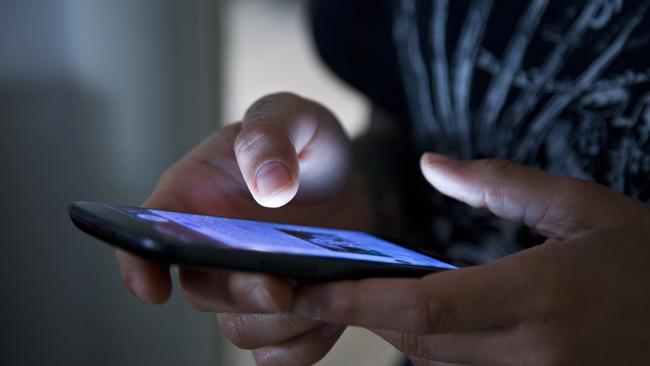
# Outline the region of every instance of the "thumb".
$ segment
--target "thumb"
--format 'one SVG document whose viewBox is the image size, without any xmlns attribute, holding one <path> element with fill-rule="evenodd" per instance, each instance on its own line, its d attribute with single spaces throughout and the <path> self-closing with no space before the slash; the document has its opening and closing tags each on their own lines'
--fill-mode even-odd
<svg viewBox="0 0 650 366">
<path fill-rule="evenodd" d="M 560 240 L 565 239 L 592 228 L 612 225 L 629 215 L 630 206 L 642 206 L 641 204 L 606 187 L 579 179 L 552 175 L 520 165 L 509 160 L 494 159 L 459 161 L 438 154 L 426 153 L 421 160 L 421 168 L 426 179 L 441 193 L 461 201 L 475 207 L 486 208 L 499 217 L 524 223 L 546 237 Z"/>
<path fill-rule="evenodd" d="M 339 193 L 348 181 L 350 174 L 350 142 L 335 116 L 324 107 L 314 102 L 289 93 L 277 93 L 263 97 L 254 103 L 247 111 L 233 145 L 236 159 L 245 182 L 254 199 L 262 206 L 275 208 L 285 205 L 297 194 L 299 185 L 303 197 L 323 199 L 332 197 Z"/>
</svg>

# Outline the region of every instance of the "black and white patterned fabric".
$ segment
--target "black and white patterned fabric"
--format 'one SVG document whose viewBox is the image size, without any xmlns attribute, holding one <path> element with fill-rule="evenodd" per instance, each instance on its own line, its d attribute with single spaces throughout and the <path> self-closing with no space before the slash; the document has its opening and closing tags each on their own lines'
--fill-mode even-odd
<svg viewBox="0 0 650 366">
<path fill-rule="evenodd" d="M 343 2 L 330 0 L 313 2 L 312 13 L 316 41 L 325 61 L 343 78 L 366 94 L 374 102 L 407 123 L 411 143 L 408 147 L 416 153 L 434 151 L 464 158 L 502 157 L 557 174 L 595 181 L 646 202 L 650 200 L 650 21 L 648 15 L 650 1 L 604 0 L 569 1 L 553 0 L 508 1 L 504 0 L 438 1 L 404 0 Z M 430 212 L 426 220 L 432 240 L 452 257 L 476 263 L 488 261 L 532 245 L 540 240 L 520 225 L 497 219 L 483 210 L 472 209 L 429 191 Z"/>
</svg>

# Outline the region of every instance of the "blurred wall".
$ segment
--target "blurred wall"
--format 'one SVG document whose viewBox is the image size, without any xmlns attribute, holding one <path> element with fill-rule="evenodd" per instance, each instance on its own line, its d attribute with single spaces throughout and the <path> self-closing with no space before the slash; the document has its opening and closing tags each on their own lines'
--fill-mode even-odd
<svg viewBox="0 0 650 366">
<path fill-rule="evenodd" d="M 260 96 L 277 91 L 290 91 L 320 102 L 332 110 L 337 116 L 350 136 L 356 137 L 366 130 L 371 109 L 366 98 L 335 75 L 331 71 L 321 60 L 312 41 L 311 28 L 306 17 L 308 0 L 232 0 L 226 11 L 225 28 L 227 32 L 224 37 L 227 50 L 224 54 L 224 105 L 223 112 L 225 121 L 234 121 L 240 119 L 247 107 Z"/>
<path fill-rule="evenodd" d="M 213 316 L 193 312 L 176 292 L 169 304 L 158 307 L 144 304 L 133 298 L 121 284 L 112 249 L 75 231 L 66 215 L 66 204 L 74 199 L 103 200 L 137 205 L 144 199 L 164 169 L 200 137 L 215 128 L 220 107 L 218 102 L 221 2 L 209 0 L 0 0 L 0 148 L 2 240 L 0 246 L 0 365 L 157 365 L 218 364 L 220 337 L 215 331 Z"/>
</svg>

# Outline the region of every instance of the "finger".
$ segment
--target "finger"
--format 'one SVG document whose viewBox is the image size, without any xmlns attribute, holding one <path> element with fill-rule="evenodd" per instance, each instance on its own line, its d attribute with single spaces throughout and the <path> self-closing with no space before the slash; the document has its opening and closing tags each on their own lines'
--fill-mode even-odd
<svg viewBox="0 0 650 366">
<path fill-rule="evenodd" d="M 118 263 L 123 281 L 129 290 L 137 297 L 147 302 L 154 304 L 162 304 L 170 297 L 172 285 L 168 267 L 154 262 L 148 261 L 119 249 L 116 252 L 116 259 Z"/>
<path fill-rule="evenodd" d="M 170 297 L 172 288 L 171 278 L 168 265 L 146 260 L 117 248 L 116 253 L 116 258 L 123 281 L 129 290 L 137 297 L 150 303 L 159 304 L 164 303 Z M 162 195 L 158 196 L 154 193 L 142 206 L 147 207 L 165 209 L 182 209 L 178 202 L 174 201 L 171 197 Z"/>
<path fill-rule="evenodd" d="M 262 314 L 246 314 L 224 313 L 216 315 L 221 328 L 225 334 L 233 344 L 242 349 L 253 349 L 260 348 L 281 343 L 322 326 L 322 322 L 301 318 L 284 313 Z"/>
<path fill-rule="evenodd" d="M 473 365 L 478 364 L 516 364 L 515 360 L 522 360 L 521 347 L 522 342 L 518 339 L 516 331 L 511 328 L 473 332 L 424 335 L 417 335 L 399 332 L 378 330 L 372 331 L 410 357 L 425 365 L 441 363 L 450 365 L 461 364 Z"/>
<path fill-rule="evenodd" d="M 279 93 L 266 96 L 254 103 L 246 113 L 234 143 L 235 155 L 245 181 L 254 199 L 264 207 L 279 207 L 290 201 L 297 194 L 299 183 L 304 186 L 303 192 L 306 196 L 317 194 L 320 198 L 327 194 L 335 195 L 337 188 L 342 188 L 349 173 L 349 142 L 336 118 L 322 106 L 289 93 Z"/>
<path fill-rule="evenodd" d="M 545 248 L 537 247 L 485 265 L 441 272 L 418 279 L 366 279 L 358 281 L 344 281 L 306 287 L 295 291 L 292 311 L 297 315 L 334 324 L 351 325 L 421 334 L 478 330 L 494 327 L 517 324 L 536 309 L 535 304 L 537 293 L 531 283 L 539 283 L 540 287 L 545 273 L 540 274 L 539 268 L 532 266 L 528 257 L 534 257 L 543 264 Z"/>
<path fill-rule="evenodd" d="M 324 325 L 319 328 L 277 345 L 257 349 L 253 351 L 253 355 L 258 366 L 281 366 L 286 365 L 303 366 L 312 365 L 324 357 L 333 346 L 344 330 L 344 327 L 329 325 Z"/>
<path fill-rule="evenodd" d="M 247 312 L 280 312 L 288 309 L 292 300 L 292 289 L 288 280 L 274 276 L 248 273 L 219 271 L 214 270 L 208 271 L 181 269 L 179 272 L 182 289 L 188 302 L 197 310 L 207 312 L 234 312 L 238 313 Z"/>
<path fill-rule="evenodd" d="M 603 186 L 577 179 L 552 175 L 505 160 L 494 159 L 467 161 L 457 161 L 441 155 L 426 153 L 421 160 L 421 168 L 427 180 L 440 192 L 475 207 L 484 207 L 502 218 L 522 222 L 546 236 L 556 239 L 563 239 L 592 228 L 613 224 L 618 219 L 628 218 L 623 214 L 633 206 L 638 209 L 638 203 Z"/>
</svg>

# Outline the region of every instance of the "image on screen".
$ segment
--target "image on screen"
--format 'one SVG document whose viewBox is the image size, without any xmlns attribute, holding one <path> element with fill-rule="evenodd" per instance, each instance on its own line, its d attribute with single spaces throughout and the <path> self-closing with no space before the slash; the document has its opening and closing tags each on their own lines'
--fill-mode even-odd
<svg viewBox="0 0 650 366">
<path fill-rule="evenodd" d="M 212 239 L 221 246 L 266 252 L 354 259 L 377 262 L 406 264 L 444 269 L 453 269 L 458 268 L 452 265 L 397 245 L 369 234 L 361 232 L 252 221 L 149 209 L 120 207 L 120 211 L 125 212 L 137 219 L 150 222 L 155 226 L 168 222 L 172 222 L 201 235 Z"/>
<path fill-rule="evenodd" d="M 302 231 L 286 229 L 277 229 L 283 232 L 301 239 L 318 246 L 332 251 L 346 253 L 353 253 L 378 256 L 386 257 L 390 257 L 389 255 L 370 248 L 364 248 L 361 246 L 341 237 L 331 233 L 323 233 L 311 232 L 303 229 Z"/>
</svg>

